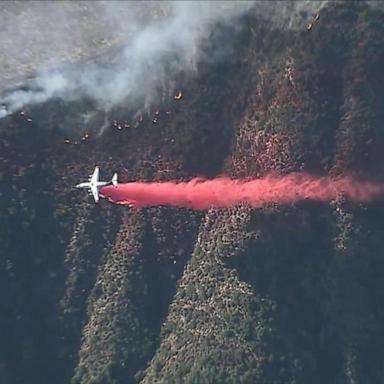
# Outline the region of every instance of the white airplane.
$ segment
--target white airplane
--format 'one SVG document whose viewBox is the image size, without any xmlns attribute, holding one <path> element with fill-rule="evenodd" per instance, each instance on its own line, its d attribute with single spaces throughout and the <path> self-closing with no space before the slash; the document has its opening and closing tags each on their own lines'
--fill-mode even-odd
<svg viewBox="0 0 384 384">
<path fill-rule="evenodd" d="M 75 186 L 77 188 L 89 188 L 91 191 L 93 196 L 96 203 L 99 201 L 99 189 L 104 186 L 112 184 L 115 188 L 118 184 L 117 173 L 114 173 L 113 177 L 112 177 L 111 181 L 99 181 L 99 167 L 97 166 L 96 165 L 95 169 L 88 182 L 83 182 Z"/>
</svg>

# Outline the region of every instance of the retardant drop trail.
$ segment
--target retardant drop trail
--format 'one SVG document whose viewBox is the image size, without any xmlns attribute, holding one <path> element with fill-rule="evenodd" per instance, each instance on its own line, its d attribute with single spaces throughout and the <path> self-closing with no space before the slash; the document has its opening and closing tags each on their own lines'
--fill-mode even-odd
<svg viewBox="0 0 384 384">
<path fill-rule="evenodd" d="M 246 202 L 255 207 L 260 207 L 268 203 L 291 203 L 307 199 L 317 201 L 328 201 L 343 193 L 350 199 L 357 202 L 367 202 L 384 197 L 384 183 L 380 183 L 365 181 L 360 181 L 351 177 L 346 177 L 335 179 L 326 176 L 318 177 L 305 173 L 293 173 L 282 177 L 270 176 L 258 179 L 248 180 L 239 180 L 222 177 L 211 179 L 204 179 L 196 178 L 186 182 L 171 181 L 161 182 L 132 182 L 120 184 L 116 187 L 110 186 L 103 187 L 100 191 L 103 196 L 113 202 L 121 204 L 129 204 L 139 207 L 146 207 L 158 205 L 169 205 L 199 209 L 207 209 L 211 207 L 226 207 L 234 205 L 240 202 Z"/>
</svg>

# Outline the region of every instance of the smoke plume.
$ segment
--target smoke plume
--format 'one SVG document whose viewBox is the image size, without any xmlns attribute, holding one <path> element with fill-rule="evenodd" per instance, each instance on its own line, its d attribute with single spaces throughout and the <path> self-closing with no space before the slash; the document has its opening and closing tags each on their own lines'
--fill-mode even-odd
<svg viewBox="0 0 384 384">
<path fill-rule="evenodd" d="M 200 43 L 209 39 L 210 32 L 216 23 L 235 23 L 238 17 L 245 13 L 254 5 L 254 1 L 228 2 L 224 1 L 214 2 L 177 1 L 165 2 L 129 2 L 111 1 L 91 3 L 83 2 L 63 2 L 55 3 L 31 2 L 0 5 L 0 14 L 16 12 L 11 7 L 19 7 L 23 11 L 9 23 L 5 17 L 4 27 L 0 29 L 0 47 L 5 55 L 16 56 L 27 61 L 29 66 L 36 66 L 34 77 L 25 88 L 0 96 L 0 118 L 16 111 L 25 105 L 44 102 L 53 97 L 63 98 L 70 100 L 87 97 L 98 102 L 99 107 L 106 111 L 120 103 L 154 98 L 157 88 L 164 86 L 166 82 L 181 70 L 186 71 L 195 69 L 196 63 L 201 57 Z M 12 63 L 15 73 L 22 67 L 16 63 Z M 223 50 L 229 45 L 228 41 L 216 48 Z"/>
<path fill-rule="evenodd" d="M 99 192 L 112 202 L 140 207 L 146 207 L 158 205 L 168 205 L 198 209 L 207 209 L 211 207 L 228 207 L 241 202 L 245 202 L 256 208 L 269 203 L 287 204 L 303 200 L 326 201 L 336 198 L 342 194 L 356 202 L 367 202 L 384 196 L 384 183 L 378 183 L 367 181 L 360 181 L 351 177 L 345 177 L 334 179 L 327 176 L 318 177 L 305 173 L 294 173 L 281 177 L 272 176 L 251 180 L 235 180 L 223 177 L 208 180 L 196 178 L 186 182 L 171 181 L 167 182 L 134 182 L 119 184 L 116 188 L 112 186 L 103 187 Z"/>
<path fill-rule="evenodd" d="M 2 53 L 0 60 L 0 90 L 11 87 L 11 91 L 0 96 L 0 118 L 13 113 L 26 105 L 42 103 L 52 98 L 60 98 L 71 101 L 86 97 L 95 101 L 98 109 L 106 111 L 122 103 L 138 102 L 150 105 L 167 83 L 181 71 L 187 73 L 196 70 L 196 63 L 207 58 L 211 61 L 231 52 L 231 42 L 226 35 L 216 46 L 210 44 L 211 33 L 218 23 L 242 27 L 238 18 L 251 10 L 269 21 L 271 28 L 303 28 L 303 14 L 316 12 L 327 3 L 323 0 L 275 2 L 261 1 L 79 1 L 63 1 L 57 2 L 31 1 L 0 2 L 0 49 Z M 13 91 L 15 84 L 23 84 L 23 88 Z M 202 48 L 203 42 L 208 47 L 209 55 Z M 30 79 L 24 88 L 26 76 Z"/>
</svg>

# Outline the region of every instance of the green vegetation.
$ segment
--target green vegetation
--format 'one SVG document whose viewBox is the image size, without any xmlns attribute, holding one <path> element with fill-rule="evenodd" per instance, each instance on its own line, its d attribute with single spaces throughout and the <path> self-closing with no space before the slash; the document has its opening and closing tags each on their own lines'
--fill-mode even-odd
<svg viewBox="0 0 384 384">
<path fill-rule="evenodd" d="M 79 103 L 54 100 L 26 111 L 34 118 L 31 123 L 18 114 L 0 121 L 0 276 L 2 312 L 0 323 L 3 335 L 0 351 L 0 375 L 6 383 L 108 384 L 117 383 L 207 383 L 324 384 L 381 383 L 383 378 L 384 332 L 384 301 L 383 203 L 355 204 L 341 196 L 326 205 L 306 201 L 288 206 L 269 205 L 257 210 L 244 205 L 200 212 L 170 207 L 156 207 L 139 210 L 103 203 L 95 205 L 71 187 L 98 163 L 106 174 L 118 169 L 122 180 L 158 180 L 227 173 L 234 177 L 258 177 L 271 171 L 280 174 L 301 170 L 337 175 L 351 172 L 379 180 L 383 162 L 384 74 L 384 12 L 356 3 L 331 3 L 321 10 L 319 19 L 308 32 L 305 22 L 300 30 L 276 30 L 253 13 L 244 18 L 242 30 L 221 27 L 210 37 L 215 44 L 225 38 L 234 42 L 233 52 L 220 60 L 199 63 L 195 75 L 180 74 L 176 82 L 184 96 L 177 102 L 170 91 L 151 111 L 158 121 L 131 106 L 111 111 L 108 120 L 129 121 L 129 128 L 109 127 L 101 138 L 80 141 L 84 132 L 54 130 L 54 115 L 62 112 L 68 125 L 77 126 L 80 115 L 91 107 L 86 100 Z M 63 144 L 67 137 L 80 144 Z"/>
</svg>

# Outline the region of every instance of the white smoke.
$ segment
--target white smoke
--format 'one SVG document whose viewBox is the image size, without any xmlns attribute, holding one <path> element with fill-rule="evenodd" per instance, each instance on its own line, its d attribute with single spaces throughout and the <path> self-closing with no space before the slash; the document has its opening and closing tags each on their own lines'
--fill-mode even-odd
<svg viewBox="0 0 384 384">
<path fill-rule="evenodd" d="M 164 85 L 167 78 L 181 70 L 194 70 L 200 55 L 199 47 L 201 42 L 208 37 L 212 26 L 218 22 L 227 23 L 235 21 L 237 17 L 245 13 L 254 5 L 254 1 L 226 2 L 175 1 L 167 2 L 131 2 L 110 1 L 92 3 L 90 10 L 88 2 L 54 2 L 49 5 L 26 1 L 22 13 L 17 16 L 18 33 L 7 24 L 0 31 L 0 44 L 8 43 L 5 52 L 33 57 L 42 57 L 43 64 L 37 60 L 34 78 L 29 88 L 16 90 L 5 95 L 0 99 L 0 118 L 14 112 L 28 104 L 41 103 L 53 97 L 74 99 L 85 96 L 95 100 L 106 110 L 126 100 L 152 97 L 159 86 Z M 97 45 L 106 41 L 111 50 L 119 48 L 110 60 L 89 61 L 93 53 L 99 54 Z M 82 52 L 87 62 L 67 67 L 60 63 L 73 56 L 73 52 Z M 5 6 L 0 5 L 0 15 L 5 12 Z M 42 31 L 47 24 L 50 30 Z M 94 43 L 94 53 L 90 48 Z M 50 55 L 44 49 L 50 50 Z"/>
<path fill-rule="evenodd" d="M 22 108 L 24 106 L 31 103 L 42 103 L 53 97 L 63 96 L 70 90 L 71 86 L 66 78 L 59 73 L 43 74 L 36 79 L 34 88 L 29 90 L 24 90 L 22 89 L 14 91 L 9 94 L 2 99 L 3 106 L 0 110 L 0 118 L 4 117 L 10 113 Z"/>
<path fill-rule="evenodd" d="M 203 58 L 202 42 L 209 40 L 213 26 L 218 22 L 237 25 L 239 16 L 251 10 L 268 20 L 272 28 L 292 29 L 303 28 L 311 16 L 326 4 L 326 0 L 303 0 L 299 1 L 99 1 L 61 1 L 57 2 L 35 1 L 0 2 L 0 90 L 27 76 L 32 78 L 28 85 L 0 96 L 0 118 L 12 113 L 29 104 L 42 103 L 54 97 L 72 100 L 86 96 L 97 102 L 100 109 L 106 111 L 122 102 L 142 100 L 145 105 L 150 105 L 159 90 L 180 71 L 196 71 L 196 63 Z M 229 41 L 223 41 L 219 49 L 223 52 L 230 52 Z M 215 52 L 210 52 L 210 59 L 215 56 Z"/>
</svg>

